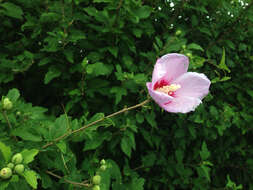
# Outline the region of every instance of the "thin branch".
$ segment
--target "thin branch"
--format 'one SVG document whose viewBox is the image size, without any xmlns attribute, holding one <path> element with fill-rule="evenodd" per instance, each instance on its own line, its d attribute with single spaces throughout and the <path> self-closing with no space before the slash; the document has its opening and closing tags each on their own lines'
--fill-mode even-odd
<svg viewBox="0 0 253 190">
<path fill-rule="evenodd" d="M 105 120 L 106 119 L 108 119 L 125 112 L 135 109 L 144 105 L 150 101 L 149 97 L 148 99 L 136 105 L 126 108 L 123 109 L 119 111 L 102 118 L 88 124 L 83 126 L 83 127 L 80 128 L 72 131 L 72 132 L 70 131 L 55 139 L 54 141 L 47 144 L 42 147 L 42 149 L 44 149 L 63 139 L 66 137 L 82 131 L 96 124 Z"/>
<path fill-rule="evenodd" d="M 77 182 L 65 179 L 64 178 L 64 177 L 58 175 L 50 171 L 46 171 L 46 173 L 56 178 L 61 179 L 62 179 L 67 183 L 71 184 L 75 186 L 84 187 L 90 187 L 90 184 Z"/>
</svg>

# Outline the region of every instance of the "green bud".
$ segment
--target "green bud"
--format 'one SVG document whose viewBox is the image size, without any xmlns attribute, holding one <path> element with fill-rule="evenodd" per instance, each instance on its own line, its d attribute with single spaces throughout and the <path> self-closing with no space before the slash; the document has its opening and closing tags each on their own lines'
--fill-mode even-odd
<svg viewBox="0 0 253 190">
<path fill-rule="evenodd" d="M 105 171 L 107 167 L 106 165 L 102 165 L 100 168 L 101 171 Z"/>
<path fill-rule="evenodd" d="M 12 109 L 13 105 L 11 101 L 10 102 L 9 98 L 4 98 L 3 103 L 3 109 L 8 110 Z"/>
<path fill-rule="evenodd" d="M 93 175 L 92 182 L 93 184 L 98 185 L 100 184 L 101 180 L 101 176 L 99 175 L 95 175 L 94 177 Z"/>
<path fill-rule="evenodd" d="M 12 164 L 13 162 L 16 166 L 16 164 L 21 164 L 23 160 L 22 154 L 20 153 L 15 154 L 12 158 Z"/>
<path fill-rule="evenodd" d="M 18 110 L 16 113 L 17 116 L 20 116 L 21 114 L 20 110 L 19 112 Z"/>
<path fill-rule="evenodd" d="M 192 56 L 192 54 L 190 53 L 188 53 L 185 55 L 191 58 Z"/>
<path fill-rule="evenodd" d="M 103 158 L 100 162 L 101 165 L 105 165 L 106 163 L 106 162 Z"/>
<path fill-rule="evenodd" d="M 14 172 L 20 175 L 22 175 L 22 174 L 24 171 L 24 165 L 22 164 L 17 164 L 14 169 Z"/>
<path fill-rule="evenodd" d="M 8 163 L 7 167 L 11 169 L 13 169 L 14 168 L 14 164 L 12 163 Z"/>
<path fill-rule="evenodd" d="M 12 170 L 10 168 L 6 167 L 7 168 L 3 168 L 0 172 L 0 177 L 4 179 L 7 179 L 11 177 L 12 175 Z"/>
<path fill-rule="evenodd" d="M 182 49 L 186 49 L 186 45 L 182 45 Z"/>
<path fill-rule="evenodd" d="M 175 34 L 177 36 L 181 35 L 182 33 L 182 31 L 181 30 L 177 30 Z"/>
<path fill-rule="evenodd" d="M 100 186 L 98 185 L 94 185 L 92 189 L 93 190 L 100 190 Z"/>
</svg>

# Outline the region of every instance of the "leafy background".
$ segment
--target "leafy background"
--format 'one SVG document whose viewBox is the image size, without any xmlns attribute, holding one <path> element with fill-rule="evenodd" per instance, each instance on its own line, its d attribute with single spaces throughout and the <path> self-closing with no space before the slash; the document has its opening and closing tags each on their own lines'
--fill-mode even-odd
<svg viewBox="0 0 253 190">
<path fill-rule="evenodd" d="M 102 178 L 100 190 L 135 190 L 150 189 L 154 190 L 209 189 L 215 190 L 236 189 L 253 189 L 252 177 L 253 167 L 252 127 L 253 115 L 252 63 L 253 31 L 253 1 L 247 0 L 90 0 L 0 0 L 0 90 L 2 98 L 7 97 L 13 102 L 13 107 L 10 111 L 1 109 L 0 122 L 0 168 L 5 167 L 15 153 L 21 152 L 24 158 L 25 171 L 23 175 L 14 175 L 8 180 L 0 179 L 0 189 L 20 190 L 35 189 L 93 189 L 91 178 L 97 172 Z M 140 103 L 148 97 L 145 83 L 151 80 L 152 69 L 158 57 L 170 52 L 178 52 L 190 57 L 190 71 L 205 73 L 212 82 L 210 93 L 196 111 L 188 114 L 173 114 L 164 112 L 153 102 L 103 121 L 59 141 L 53 141 L 60 137 L 119 110 Z M 106 171 L 99 171 L 101 159 L 106 159 Z"/>
</svg>

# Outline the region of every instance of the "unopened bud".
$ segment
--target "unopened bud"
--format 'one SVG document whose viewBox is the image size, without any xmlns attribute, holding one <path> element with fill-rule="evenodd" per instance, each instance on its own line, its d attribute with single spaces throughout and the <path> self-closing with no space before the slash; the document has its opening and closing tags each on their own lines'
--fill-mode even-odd
<svg viewBox="0 0 253 190">
<path fill-rule="evenodd" d="M 98 185 L 94 185 L 92 189 L 93 190 L 100 190 L 100 186 Z"/>
<path fill-rule="evenodd" d="M 24 172 L 24 165 L 22 164 L 17 164 L 14 169 L 14 172 L 20 175 Z"/>
<path fill-rule="evenodd" d="M 182 33 L 182 31 L 181 30 L 177 30 L 175 34 L 177 36 L 181 35 Z"/>
<path fill-rule="evenodd" d="M 0 172 L 0 177 L 4 179 L 7 179 L 11 177 L 12 175 L 12 170 L 10 168 L 6 167 L 7 168 L 3 168 Z"/>
<path fill-rule="evenodd" d="M 93 175 L 92 182 L 93 184 L 98 185 L 100 184 L 101 180 L 101 176 L 99 175 L 95 175 L 94 177 Z"/>
<path fill-rule="evenodd" d="M 12 158 L 12 163 L 16 164 L 14 165 L 21 164 L 23 160 L 22 154 L 20 153 L 15 154 Z"/>
<path fill-rule="evenodd" d="M 10 110 L 13 106 L 12 102 L 8 99 L 10 98 L 4 98 L 3 103 L 3 109 L 8 110 Z"/>
<path fill-rule="evenodd" d="M 7 166 L 8 168 L 13 169 L 14 168 L 14 164 L 13 163 L 9 163 Z"/>
<path fill-rule="evenodd" d="M 102 165 L 100 168 L 101 171 L 105 171 L 107 167 L 106 165 Z"/>
<path fill-rule="evenodd" d="M 105 165 L 106 163 L 106 162 L 103 158 L 100 162 L 101 165 Z"/>
</svg>

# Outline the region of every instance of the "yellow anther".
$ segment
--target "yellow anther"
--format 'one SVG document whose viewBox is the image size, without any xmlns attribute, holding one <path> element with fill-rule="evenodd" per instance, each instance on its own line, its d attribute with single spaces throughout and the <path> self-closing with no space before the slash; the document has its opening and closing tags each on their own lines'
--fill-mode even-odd
<svg viewBox="0 0 253 190">
<path fill-rule="evenodd" d="M 180 88 L 182 87 L 178 84 L 172 84 L 170 85 L 164 86 L 160 88 L 157 89 L 157 91 L 165 93 L 170 95 L 174 92 Z"/>
</svg>

